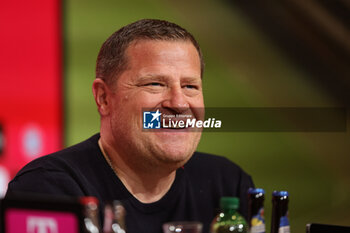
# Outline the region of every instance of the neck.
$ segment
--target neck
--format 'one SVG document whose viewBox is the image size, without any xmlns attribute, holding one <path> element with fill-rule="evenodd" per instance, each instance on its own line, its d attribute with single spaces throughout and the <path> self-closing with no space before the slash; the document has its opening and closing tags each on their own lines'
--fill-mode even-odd
<svg viewBox="0 0 350 233">
<path fill-rule="evenodd" d="M 124 159 L 110 146 L 101 138 L 100 138 L 98 142 L 100 148 L 106 160 L 114 171 L 117 176 L 132 195 L 141 202 L 146 203 L 151 203 L 159 200 L 167 193 L 175 179 L 176 170 L 160 172 L 159 169 L 155 169 L 153 168 L 145 170 L 139 167 L 134 167 L 130 164 L 126 163 Z"/>
</svg>

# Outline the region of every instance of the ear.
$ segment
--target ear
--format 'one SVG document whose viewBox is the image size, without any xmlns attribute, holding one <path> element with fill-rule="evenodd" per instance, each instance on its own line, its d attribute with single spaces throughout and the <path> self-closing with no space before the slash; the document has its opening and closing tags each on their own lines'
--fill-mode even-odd
<svg viewBox="0 0 350 233">
<path fill-rule="evenodd" d="M 102 79 L 98 78 L 96 78 L 93 83 L 92 88 L 95 101 L 98 108 L 98 110 L 101 116 L 105 116 L 109 114 L 110 102 L 109 104 L 108 96 L 110 93 L 109 94 L 109 89 L 107 85 Z"/>
</svg>

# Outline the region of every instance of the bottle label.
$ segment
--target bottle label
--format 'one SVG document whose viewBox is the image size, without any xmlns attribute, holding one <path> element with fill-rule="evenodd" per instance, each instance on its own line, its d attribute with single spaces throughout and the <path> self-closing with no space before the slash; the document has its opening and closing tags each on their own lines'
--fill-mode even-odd
<svg viewBox="0 0 350 233">
<path fill-rule="evenodd" d="M 251 225 L 250 232 L 253 233 L 265 233 L 265 227 L 264 212 L 264 208 L 260 208 L 257 214 L 252 217 L 251 221 Z"/>
<path fill-rule="evenodd" d="M 284 216 L 283 215 L 280 219 L 280 222 L 279 229 L 278 233 L 290 233 L 290 228 L 289 221 L 287 215 Z"/>
<path fill-rule="evenodd" d="M 280 227 L 278 233 L 290 233 L 290 227 L 288 226 L 284 226 L 286 227 Z"/>
</svg>

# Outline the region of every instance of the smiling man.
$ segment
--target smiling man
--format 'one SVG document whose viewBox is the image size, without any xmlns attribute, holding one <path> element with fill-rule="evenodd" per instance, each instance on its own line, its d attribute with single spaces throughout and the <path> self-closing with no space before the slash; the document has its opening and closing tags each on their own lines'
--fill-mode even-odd
<svg viewBox="0 0 350 233">
<path fill-rule="evenodd" d="M 191 34 L 176 24 L 160 20 L 140 20 L 122 28 L 110 36 L 103 45 L 98 56 L 96 70 L 96 78 L 93 83 L 93 93 L 101 119 L 100 133 L 77 145 L 33 161 L 21 170 L 9 185 L 8 193 L 19 191 L 72 196 L 96 196 L 101 202 L 118 199 L 122 201 L 127 211 L 126 223 L 129 233 L 162 233 L 161 224 L 171 221 L 200 221 L 204 224 L 203 232 L 208 233 L 210 223 L 213 219 L 219 206 L 219 199 L 223 196 L 238 196 L 241 200 L 241 212 L 247 216 L 247 188 L 254 186 L 251 178 L 235 164 L 222 157 L 195 152 L 201 136 L 201 132 L 180 128 L 163 128 L 146 132 L 142 126 L 143 109 L 149 109 L 170 115 L 191 115 L 198 119 L 202 117 L 199 110 L 204 108 L 202 88 L 202 80 L 204 65 L 199 45 Z"/>
</svg>

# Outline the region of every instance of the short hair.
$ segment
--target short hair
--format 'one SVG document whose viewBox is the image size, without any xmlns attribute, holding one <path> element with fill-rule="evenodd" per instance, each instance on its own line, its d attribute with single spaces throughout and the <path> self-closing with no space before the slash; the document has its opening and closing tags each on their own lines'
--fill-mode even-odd
<svg viewBox="0 0 350 233">
<path fill-rule="evenodd" d="M 103 44 L 98 55 L 96 65 L 96 78 L 100 78 L 105 81 L 108 85 L 112 85 L 117 78 L 127 67 L 127 59 L 125 55 L 125 51 L 132 42 L 143 39 L 150 40 L 173 41 L 190 41 L 196 49 L 198 53 L 200 61 L 201 77 L 202 77 L 204 69 L 204 63 L 202 53 L 198 43 L 192 35 L 188 31 L 176 24 L 164 20 L 150 19 L 142 19 L 123 27 L 111 35 Z"/>
</svg>

